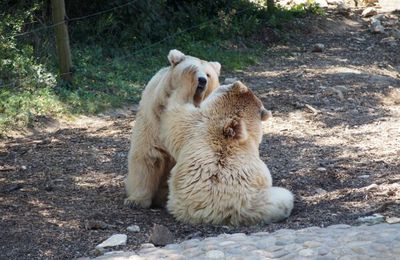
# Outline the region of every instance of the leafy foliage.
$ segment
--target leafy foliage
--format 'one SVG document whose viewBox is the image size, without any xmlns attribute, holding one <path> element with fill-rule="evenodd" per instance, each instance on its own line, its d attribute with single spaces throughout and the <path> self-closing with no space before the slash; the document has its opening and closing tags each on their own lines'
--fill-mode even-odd
<svg viewBox="0 0 400 260">
<path fill-rule="evenodd" d="M 59 115 L 74 113 L 96 113 L 105 109 L 138 101 L 142 89 L 151 76 L 161 67 L 166 65 L 166 55 L 169 49 L 176 48 L 207 60 L 216 60 L 222 63 L 224 70 L 235 70 L 256 62 L 265 45 L 256 37 L 265 26 L 281 29 L 281 24 L 291 19 L 320 11 L 310 5 L 303 5 L 289 11 L 278 7 L 273 13 L 267 12 L 264 1 L 224 0 L 211 1 L 179 0 L 132 1 L 126 0 L 106 1 L 66 1 L 66 9 L 70 22 L 68 23 L 74 68 L 74 80 L 71 86 L 57 79 L 57 64 L 53 28 L 41 28 L 52 24 L 50 1 L 35 0 L 33 1 L 5 1 L 0 6 L 0 134 L 8 128 L 33 124 L 37 117 Z M 33 31 L 25 35 L 17 34 Z"/>
</svg>

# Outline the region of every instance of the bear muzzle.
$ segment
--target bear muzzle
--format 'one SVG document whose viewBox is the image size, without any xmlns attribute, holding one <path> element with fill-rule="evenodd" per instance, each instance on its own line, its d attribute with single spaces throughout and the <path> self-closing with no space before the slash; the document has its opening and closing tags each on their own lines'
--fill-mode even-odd
<svg viewBox="0 0 400 260">
<path fill-rule="evenodd" d="M 207 84 L 207 78 L 203 77 L 198 77 L 198 88 L 201 89 L 205 89 L 205 88 Z"/>
</svg>

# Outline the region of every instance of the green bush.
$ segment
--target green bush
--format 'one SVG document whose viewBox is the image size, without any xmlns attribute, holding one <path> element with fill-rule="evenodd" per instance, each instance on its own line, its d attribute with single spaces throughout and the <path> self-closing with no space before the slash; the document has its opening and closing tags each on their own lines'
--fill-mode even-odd
<svg viewBox="0 0 400 260">
<path fill-rule="evenodd" d="M 146 1 L 140 0 L 127 4 L 130 0 L 66 1 L 66 11 L 70 20 L 68 24 L 74 69 L 73 85 L 57 80 L 58 73 L 53 28 L 42 29 L 44 25 L 52 25 L 50 1 L 37 0 L 31 1 L 5 1 L 0 4 L 0 81 L 0 134 L 8 129 L 18 126 L 32 125 L 38 116 L 55 116 L 71 113 L 96 113 L 102 110 L 138 101 L 144 85 L 157 70 L 167 64 L 166 55 L 170 49 L 177 48 L 189 54 L 209 60 L 216 60 L 222 63 L 223 71 L 240 69 L 256 62 L 265 45 L 255 40 L 264 27 L 272 27 L 279 30 L 282 24 L 295 17 L 303 17 L 311 13 L 320 13 L 320 9 L 314 5 L 305 5 L 297 6 L 292 10 L 287 10 L 277 7 L 274 13 L 268 13 L 262 2 L 253 2 L 241 0 L 196 1 L 192 0 L 162 0 Z M 12 37 L 15 35 L 31 31 L 34 33 Z M 77 19 L 97 12 L 98 15 Z M 111 8 L 111 12 L 102 12 Z"/>
</svg>

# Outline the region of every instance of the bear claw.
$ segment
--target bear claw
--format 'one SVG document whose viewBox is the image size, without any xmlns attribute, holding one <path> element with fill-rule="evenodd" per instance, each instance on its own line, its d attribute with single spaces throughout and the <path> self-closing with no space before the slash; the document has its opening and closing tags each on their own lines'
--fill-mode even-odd
<svg viewBox="0 0 400 260">
<path fill-rule="evenodd" d="M 131 198 L 126 198 L 124 201 L 124 205 L 125 205 L 133 209 L 144 208 L 149 208 L 151 204 L 151 200 L 139 200 Z"/>
</svg>

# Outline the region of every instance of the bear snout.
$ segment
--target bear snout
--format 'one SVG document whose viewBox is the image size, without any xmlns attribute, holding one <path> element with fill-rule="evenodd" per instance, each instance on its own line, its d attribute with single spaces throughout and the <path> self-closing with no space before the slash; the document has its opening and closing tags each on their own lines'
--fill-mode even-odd
<svg viewBox="0 0 400 260">
<path fill-rule="evenodd" d="M 207 82 L 207 78 L 203 77 L 198 77 L 198 87 L 200 88 L 204 88 L 206 86 Z"/>
</svg>

